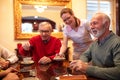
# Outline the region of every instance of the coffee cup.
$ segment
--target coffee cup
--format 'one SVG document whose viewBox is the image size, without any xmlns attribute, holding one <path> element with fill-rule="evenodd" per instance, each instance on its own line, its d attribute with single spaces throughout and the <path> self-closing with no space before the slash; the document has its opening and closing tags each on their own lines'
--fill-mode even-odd
<svg viewBox="0 0 120 80">
<path fill-rule="evenodd" d="M 23 60 L 24 63 L 26 63 L 30 61 L 32 61 L 32 57 L 24 57 Z"/>
</svg>

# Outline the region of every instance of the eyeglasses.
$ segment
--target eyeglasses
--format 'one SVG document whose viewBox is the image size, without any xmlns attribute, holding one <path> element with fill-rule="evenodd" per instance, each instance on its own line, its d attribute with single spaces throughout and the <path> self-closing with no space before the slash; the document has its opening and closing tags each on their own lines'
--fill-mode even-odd
<svg viewBox="0 0 120 80">
<path fill-rule="evenodd" d="M 71 18 L 71 16 L 67 17 L 67 18 L 63 20 L 65 22 Z"/>
<path fill-rule="evenodd" d="M 49 33 L 51 31 L 47 30 L 40 30 L 40 33 Z"/>
</svg>

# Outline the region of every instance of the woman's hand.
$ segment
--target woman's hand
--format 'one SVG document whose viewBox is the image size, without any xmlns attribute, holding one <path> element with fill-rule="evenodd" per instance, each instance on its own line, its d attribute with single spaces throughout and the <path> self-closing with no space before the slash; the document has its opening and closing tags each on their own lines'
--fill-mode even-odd
<svg viewBox="0 0 120 80">
<path fill-rule="evenodd" d="M 56 54 L 54 58 L 54 59 L 57 58 L 65 58 L 65 55 L 63 54 Z"/>
</svg>

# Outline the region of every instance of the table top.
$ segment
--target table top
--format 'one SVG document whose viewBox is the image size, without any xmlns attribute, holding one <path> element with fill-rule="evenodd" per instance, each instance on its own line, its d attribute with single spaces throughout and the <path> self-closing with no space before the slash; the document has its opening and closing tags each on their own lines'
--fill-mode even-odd
<svg viewBox="0 0 120 80">
<path fill-rule="evenodd" d="M 99 80 L 98 79 L 90 77 L 88 77 L 84 74 L 80 72 L 75 72 L 71 71 L 68 67 L 69 65 L 69 61 L 55 61 L 49 64 L 44 65 L 36 63 L 30 64 L 24 65 L 26 64 L 22 64 L 19 62 L 13 65 L 12 66 L 19 70 L 20 73 L 18 74 L 21 80 L 27 80 L 27 79 L 23 79 L 23 78 L 32 77 L 37 77 L 38 79 L 35 80 L 66 80 L 66 79 L 68 80 L 72 80 L 74 79 L 72 78 L 77 78 L 73 80 Z M 36 79 L 29 79 L 30 80 L 34 80 Z"/>
</svg>

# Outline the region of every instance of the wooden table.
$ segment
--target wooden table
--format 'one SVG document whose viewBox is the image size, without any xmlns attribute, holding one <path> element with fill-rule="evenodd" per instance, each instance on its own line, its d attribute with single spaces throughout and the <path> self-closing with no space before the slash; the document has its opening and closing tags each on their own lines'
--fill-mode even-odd
<svg viewBox="0 0 120 80">
<path fill-rule="evenodd" d="M 20 71 L 19 75 L 21 79 L 21 80 L 26 77 L 35 76 L 39 78 L 39 80 L 57 80 L 55 79 L 59 77 L 57 76 L 66 75 L 67 74 L 68 76 L 68 68 L 67 68 L 69 64 L 69 62 L 67 61 L 55 61 L 49 64 L 43 65 L 36 63 L 29 65 L 24 65 L 20 64 L 20 62 L 17 63 L 13 65 L 12 66 L 16 68 Z M 76 74 L 76 72 L 73 74 L 82 75 L 83 75 L 87 77 L 87 80 L 98 80 L 98 79 L 90 77 L 88 77 L 85 75 L 77 72 Z M 34 71 L 35 72 L 33 75 L 29 75 L 31 74 L 30 71 Z"/>
</svg>

